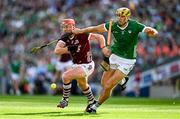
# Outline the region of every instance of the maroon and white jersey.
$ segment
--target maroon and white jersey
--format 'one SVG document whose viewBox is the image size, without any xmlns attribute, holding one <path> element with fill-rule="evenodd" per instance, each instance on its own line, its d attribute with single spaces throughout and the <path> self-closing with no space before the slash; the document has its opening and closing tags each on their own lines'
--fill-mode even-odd
<svg viewBox="0 0 180 119">
<path fill-rule="evenodd" d="M 85 34 L 78 34 L 76 35 L 72 38 L 67 38 L 60 40 L 63 41 L 65 44 L 65 46 L 74 45 L 78 45 L 78 49 L 75 53 L 71 54 L 73 61 L 73 63 L 78 64 L 90 63 L 92 60 L 92 54 L 90 45 L 89 40 L 89 34 L 83 33 Z"/>
</svg>

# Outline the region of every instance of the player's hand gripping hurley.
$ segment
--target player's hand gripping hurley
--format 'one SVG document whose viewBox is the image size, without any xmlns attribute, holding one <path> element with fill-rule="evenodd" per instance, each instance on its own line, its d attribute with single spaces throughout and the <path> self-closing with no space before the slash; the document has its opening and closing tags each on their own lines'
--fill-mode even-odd
<svg viewBox="0 0 180 119">
<path fill-rule="evenodd" d="M 57 39 L 55 40 L 54 40 L 46 44 L 40 46 L 34 47 L 32 48 L 30 52 L 33 53 L 37 53 L 37 52 L 45 47 L 46 47 L 57 42 L 59 40 Z"/>
<path fill-rule="evenodd" d="M 73 33 L 67 33 L 63 34 L 59 39 L 56 39 L 48 43 L 37 47 L 33 47 L 30 52 L 33 53 L 37 53 L 37 52 L 45 47 L 46 47 L 58 42 L 58 41 L 67 37 L 71 35 Z"/>
</svg>

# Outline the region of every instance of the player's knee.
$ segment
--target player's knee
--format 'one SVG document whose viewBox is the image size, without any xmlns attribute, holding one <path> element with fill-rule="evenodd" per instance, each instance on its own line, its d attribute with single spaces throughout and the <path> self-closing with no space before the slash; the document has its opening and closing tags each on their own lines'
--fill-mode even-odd
<svg viewBox="0 0 180 119">
<path fill-rule="evenodd" d="M 104 87 L 106 83 L 102 81 L 101 82 L 102 87 Z"/>
<path fill-rule="evenodd" d="M 70 75 L 67 73 L 63 73 L 62 75 L 62 79 L 64 83 L 68 83 L 70 80 Z"/>
<path fill-rule="evenodd" d="M 103 86 L 104 89 L 107 90 L 111 90 L 112 89 L 112 85 L 108 83 L 104 83 Z"/>
<path fill-rule="evenodd" d="M 101 81 L 101 84 L 104 89 L 110 89 L 111 88 L 111 84 L 107 81 Z"/>
<path fill-rule="evenodd" d="M 80 87 L 85 84 L 77 80 L 78 87 L 79 85 Z"/>
<path fill-rule="evenodd" d="M 87 82 L 79 80 L 77 80 L 77 82 L 78 86 L 84 88 L 88 87 L 88 86 Z"/>
</svg>

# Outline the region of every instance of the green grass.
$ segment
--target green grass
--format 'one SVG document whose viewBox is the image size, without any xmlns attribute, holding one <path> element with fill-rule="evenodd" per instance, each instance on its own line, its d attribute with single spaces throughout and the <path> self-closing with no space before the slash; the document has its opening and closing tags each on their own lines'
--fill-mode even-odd
<svg viewBox="0 0 180 119">
<path fill-rule="evenodd" d="M 69 105 L 68 107 L 64 109 L 60 109 L 56 108 L 56 105 L 59 100 L 59 97 L 55 96 L 18 96 L 20 97 L 14 96 L 0 96 L 0 119 L 180 119 L 180 99 L 157 99 L 135 98 L 128 98 L 116 97 L 112 97 L 105 103 L 99 108 L 97 114 L 84 114 L 83 110 L 85 109 L 86 105 L 86 98 L 83 96 L 79 97 L 75 97 L 71 96 L 70 99 Z"/>
</svg>

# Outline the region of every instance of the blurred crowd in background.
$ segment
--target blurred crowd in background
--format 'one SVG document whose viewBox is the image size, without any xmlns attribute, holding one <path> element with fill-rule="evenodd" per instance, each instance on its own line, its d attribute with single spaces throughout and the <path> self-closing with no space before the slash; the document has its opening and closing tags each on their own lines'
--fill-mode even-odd
<svg viewBox="0 0 180 119">
<path fill-rule="evenodd" d="M 179 0 L 1 0 L 0 5 L 0 80 L 4 80 L 6 85 L 5 88 L 7 94 L 14 94 L 19 95 L 23 93 L 28 94 L 51 94 L 55 93 L 49 88 L 50 83 L 55 80 L 55 75 L 56 71 L 55 66 L 59 59 L 59 57 L 54 55 L 53 51 L 55 44 L 49 47 L 47 47 L 35 54 L 31 54 L 30 50 L 32 47 L 41 45 L 49 42 L 58 37 L 61 33 L 61 27 L 58 21 L 64 18 L 71 18 L 75 19 L 77 27 L 81 28 L 106 22 L 111 18 L 115 19 L 114 13 L 117 8 L 124 6 L 129 7 L 132 12 L 132 18 L 148 26 L 156 28 L 159 32 L 159 36 L 156 38 L 149 38 L 144 33 L 140 34 L 138 48 L 137 47 L 138 56 L 135 71 L 141 72 L 146 70 L 168 62 L 180 56 L 180 13 L 180 4 Z M 92 89 L 96 90 L 93 86 L 94 83 L 100 85 L 100 78 L 102 74 L 102 70 L 98 65 L 102 58 L 102 54 L 97 43 L 95 41 L 92 45 L 93 58 L 96 63 L 96 69 L 91 77 L 90 84 L 92 84 Z M 106 37 L 106 33 L 102 35 Z M 60 76 L 58 80 L 61 80 Z"/>
</svg>

